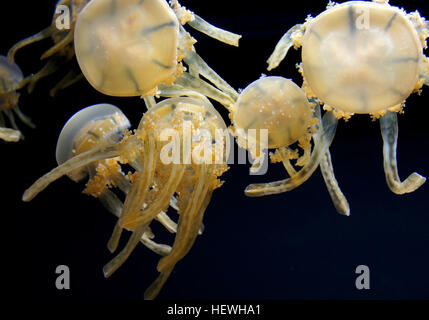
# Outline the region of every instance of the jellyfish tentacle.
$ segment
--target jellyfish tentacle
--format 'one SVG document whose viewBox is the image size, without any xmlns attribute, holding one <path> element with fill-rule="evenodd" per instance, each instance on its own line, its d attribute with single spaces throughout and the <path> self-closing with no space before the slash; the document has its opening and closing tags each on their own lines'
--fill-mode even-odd
<svg viewBox="0 0 429 320">
<path fill-rule="evenodd" d="M 334 174 L 331 157 L 330 153 L 328 148 L 328 150 L 323 157 L 320 163 L 320 169 L 322 173 L 324 180 L 330 196 L 335 207 L 338 213 L 348 216 L 350 215 L 350 207 L 348 202 L 346 198 L 340 188 Z"/>
<path fill-rule="evenodd" d="M 136 183 L 132 184 L 127 197 L 125 201 L 124 206 L 120 219 L 123 219 L 131 213 L 139 211 L 143 206 L 146 201 L 148 195 L 149 189 L 153 180 L 154 173 L 156 165 L 155 157 L 156 149 L 157 149 L 156 144 L 153 134 L 148 133 L 145 138 L 145 147 L 140 153 L 140 158 L 144 158 L 142 162 L 143 162 L 143 169 L 142 173 L 139 173 L 139 178 Z"/>
<path fill-rule="evenodd" d="M 350 215 L 350 207 L 348 202 L 346 198 L 340 188 L 335 176 L 333 168 L 331 156 L 330 152 L 328 148 L 320 164 L 320 169 L 327 188 L 328 192 L 335 207 L 338 213 L 348 216 Z M 320 105 L 317 101 L 313 100 L 311 101 L 316 104 L 315 109 L 315 115 L 320 121 L 321 117 Z M 319 135 L 317 130 L 313 137 L 317 143 Z M 316 126 L 316 129 L 320 129 L 321 120 Z"/>
<path fill-rule="evenodd" d="M 185 166 L 177 164 L 172 166 L 172 169 L 168 180 L 167 185 L 157 197 L 156 201 L 142 211 L 140 208 L 137 212 L 130 213 L 119 220 L 119 224 L 124 228 L 129 229 L 133 229 L 139 226 L 144 224 L 148 225 L 158 214 L 165 206 L 169 204 L 171 198 L 174 194 L 180 182 L 185 171 Z"/>
<path fill-rule="evenodd" d="M 162 86 L 158 87 L 157 96 L 167 97 L 171 97 L 171 98 L 184 96 L 187 97 L 193 97 L 207 101 L 209 101 L 207 98 L 198 92 L 194 90 L 186 89 L 181 86 L 174 84 L 172 85 L 166 86 Z"/>
<path fill-rule="evenodd" d="M 144 147 L 140 154 L 143 165 L 143 172 L 136 173 L 139 177 L 136 182 L 132 184 L 125 201 L 119 220 L 115 226 L 114 231 L 108 243 L 108 247 L 111 252 L 115 251 L 118 245 L 120 237 L 122 233 L 122 227 L 119 222 L 120 221 L 129 214 L 140 210 L 146 201 L 150 186 L 153 179 L 156 164 L 155 161 L 156 143 L 152 134 L 148 134 L 142 133 L 146 136 L 143 137 L 144 141 Z M 125 259 L 120 263 L 122 264 L 128 256 L 122 255 Z M 112 272 L 116 270 L 120 265 L 114 267 Z M 121 262 L 118 259 L 114 261 Z"/>
<path fill-rule="evenodd" d="M 154 218 L 159 222 L 171 233 L 176 233 L 177 231 L 177 223 L 176 223 L 168 216 L 166 212 L 162 211 Z"/>
<path fill-rule="evenodd" d="M 100 196 L 99 198 L 104 207 L 118 218 L 122 210 L 122 203 L 119 199 L 114 193 L 109 190 L 105 190 Z M 148 248 L 154 252 L 162 256 L 166 255 L 170 252 L 171 248 L 170 246 L 163 244 L 159 244 L 154 241 L 150 239 L 146 232 L 144 233 L 140 241 Z"/>
<path fill-rule="evenodd" d="M 48 61 L 42 69 L 35 74 L 33 74 L 27 77 L 22 81 L 24 85 L 28 84 L 27 92 L 32 93 L 34 89 L 34 88 L 38 81 L 54 73 L 60 68 L 61 62 L 59 59 L 53 58 L 52 59 Z"/>
<path fill-rule="evenodd" d="M 26 46 L 39 41 L 49 38 L 53 33 L 53 27 L 52 25 L 47 28 L 34 35 L 20 41 L 13 46 L 12 46 L 7 55 L 8 59 L 13 62 L 15 59 L 16 52 L 20 49 Z"/>
<path fill-rule="evenodd" d="M 116 223 L 113 230 L 112 234 L 108 242 L 107 246 L 108 250 L 112 253 L 116 251 L 117 247 L 118 247 L 119 241 L 121 237 L 123 229 L 122 228 L 118 223 Z"/>
<path fill-rule="evenodd" d="M 152 300 L 156 298 L 160 291 L 161 290 L 168 279 L 173 270 L 172 268 L 164 272 L 161 272 L 157 278 L 146 290 L 144 294 L 144 299 L 147 300 Z"/>
<path fill-rule="evenodd" d="M 147 225 L 143 225 L 134 230 L 126 245 L 121 252 L 110 261 L 103 267 L 103 272 L 105 277 L 107 278 L 111 276 L 125 261 L 130 255 L 140 241 L 144 233 L 148 229 Z"/>
<path fill-rule="evenodd" d="M 62 40 L 58 42 L 52 47 L 41 55 L 41 60 L 48 58 L 57 53 L 62 49 L 71 43 L 73 43 L 72 42 L 74 38 L 74 31 L 72 30 L 70 30 L 66 36 Z"/>
<path fill-rule="evenodd" d="M 193 242 L 195 241 L 196 235 L 193 233 L 189 240 L 187 245 L 182 247 L 182 252 L 176 256 L 174 260 L 171 260 L 170 256 L 173 254 L 177 254 L 177 251 L 173 252 L 175 248 L 174 245 L 171 250 L 169 255 L 165 256 L 160 263 L 166 259 L 170 259 L 171 264 L 166 266 L 160 273 L 156 280 L 148 287 L 144 294 L 145 300 L 151 300 L 155 298 L 159 293 L 162 288 L 169 277 L 176 263 L 189 251 L 192 246 Z M 207 193 L 203 204 L 201 208 L 199 213 L 199 217 L 201 220 L 205 210 L 211 197 L 211 192 Z M 158 271 L 160 268 L 158 265 Z"/>
<path fill-rule="evenodd" d="M 185 256 L 192 246 L 201 228 L 203 215 L 211 197 L 211 193 L 209 190 L 209 174 L 206 165 L 202 164 L 200 168 L 199 178 L 194 190 L 184 211 L 180 214 L 177 233 L 170 255 L 162 259 L 161 260 L 158 265 L 158 271 L 162 272 L 167 271 L 171 268 L 173 268 L 176 263 Z"/>
<path fill-rule="evenodd" d="M 280 154 L 283 165 L 289 175 L 290 176 L 294 176 L 297 172 L 293 166 L 292 165 L 289 158 L 287 148 L 288 147 L 278 148 L 279 155 Z"/>
<path fill-rule="evenodd" d="M 188 25 L 194 29 L 211 37 L 224 43 L 234 46 L 238 47 L 239 41 L 242 36 L 222 29 L 214 26 L 209 23 L 197 15 L 193 13 L 193 19 L 187 22 Z"/>
<path fill-rule="evenodd" d="M 6 115 L 13 129 L 19 131 L 19 129 L 16 123 L 15 118 L 13 112 L 9 109 L 7 109 L 3 108 L 3 111 Z"/>
<path fill-rule="evenodd" d="M 21 136 L 21 135 L 20 131 L 8 128 L 4 128 L 0 127 L 0 139 L 1 139 L 7 142 L 17 142 L 20 140 Z"/>
<path fill-rule="evenodd" d="M 392 192 L 396 194 L 401 194 L 410 193 L 414 191 L 424 184 L 427 179 L 415 172 L 408 176 L 405 180 L 401 182 L 398 172 L 396 151 L 397 147 L 398 131 L 398 124 L 396 112 L 387 111 L 385 115 L 380 118 L 380 124 L 383 141 L 383 156 L 384 160 L 383 162 L 387 184 Z"/>
<path fill-rule="evenodd" d="M 196 91 L 205 96 L 217 101 L 223 105 L 229 110 L 231 110 L 231 105 L 234 105 L 234 100 L 230 96 L 199 78 L 197 78 L 187 73 L 183 73 L 182 76 L 177 79 L 175 83 L 185 89 Z M 161 85 L 160 88 L 167 88 L 170 86 L 165 86 Z"/>
<path fill-rule="evenodd" d="M 274 51 L 267 61 L 268 65 L 267 71 L 268 70 L 269 71 L 277 67 L 285 57 L 287 54 L 290 48 L 294 45 L 293 41 L 292 36 L 296 31 L 300 30 L 302 26 L 301 24 L 297 24 L 286 32 L 280 40 L 276 46 Z"/>
<path fill-rule="evenodd" d="M 238 97 L 238 93 L 209 66 L 195 51 L 189 51 L 183 60 L 191 67 L 191 66 L 201 75 L 207 79 L 218 88 L 222 91 L 229 95 L 232 99 L 236 100 Z"/>
<path fill-rule="evenodd" d="M 146 300 L 154 299 L 158 294 L 167 280 L 177 262 L 183 258 L 189 251 L 198 235 L 198 231 L 201 229 L 204 212 L 211 198 L 211 192 L 207 184 L 208 180 L 208 173 L 204 164 L 200 169 L 200 174 L 199 179 L 186 208 L 184 212 L 180 215 L 177 234 L 171 251 L 169 255 L 162 258 L 158 265 L 158 270 L 160 274 L 158 277 L 145 292 L 144 296 Z"/>
<path fill-rule="evenodd" d="M 72 69 L 56 86 L 50 90 L 50 95 L 51 97 L 55 97 L 58 91 L 65 89 L 71 86 L 84 78 L 83 74 L 79 71 L 74 69 Z"/>
<path fill-rule="evenodd" d="M 241 36 L 214 26 L 204 20 L 200 17 L 194 13 L 181 6 L 177 0 L 171 0 L 170 5 L 174 11 L 178 19 L 183 25 L 186 23 L 196 30 L 224 43 L 235 46 L 238 46 L 238 42 Z"/>
<path fill-rule="evenodd" d="M 152 96 L 144 96 L 143 98 L 145 105 L 148 110 L 152 108 L 156 105 L 156 101 L 154 97 Z"/>
<path fill-rule="evenodd" d="M 124 173 L 120 171 L 116 174 L 112 176 L 112 179 L 115 185 L 125 194 L 127 194 L 131 187 L 131 184 L 124 174 Z"/>
<path fill-rule="evenodd" d="M 31 201 L 36 195 L 42 191 L 51 183 L 63 176 L 77 169 L 81 168 L 90 164 L 96 161 L 111 158 L 116 157 L 120 155 L 120 150 L 117 146 L 110 144 L 103 144 L 96 148 L 88 151 L 78 155 L 68 160 L 40 178 L 28 189 L 25 192 L 22 199 L 26 202 Z"/>
<path fill-rule="evenodd" d="M 144 233 L 143 234 L 142 238 L 140 241 L 149 249 L 155 253 L 161 256 L 166 256 L 171 252 L 171 248 L 169 245 L 157 243 L 149 238 L 146 232 Z"/>
<path fill-rule="evenodd" d="M 256 184 L 252 184 L 247 187 L 245 191 L 246 196 L 257 197 L 267 195 L 276 194 L 289 191 L 297 187 L 306 181 L 313 173 L 319 165 L 331 143 L 334 137 L 338 120 L 337 119 L 333 112 L 326 112 L 322 121 L 322 131 L 320 135 L 319 140 L 315 145 L 310 160 L 302 169 L 298 171 L 296 175 L 284 180 L 268 183 Z"/>
<path fill-rule="evenodd" d="M 110 212 L 118 218 L 122 210 L 123 205 L 119 198 L 111 191 L 108 189 L 104 190 L 103 191 L 98 198 L 105 208 Z"/>
<path fill-rule="evenodd" d="M 16 106 L 12 108 L 12 110 L 18 117 L 21 121 L 29 127 L 33 129 L 36 128 L 36 127 L 29 117 L 24 114 L 20 109 L 18 105 L 16 105 Z"/>
</svg>

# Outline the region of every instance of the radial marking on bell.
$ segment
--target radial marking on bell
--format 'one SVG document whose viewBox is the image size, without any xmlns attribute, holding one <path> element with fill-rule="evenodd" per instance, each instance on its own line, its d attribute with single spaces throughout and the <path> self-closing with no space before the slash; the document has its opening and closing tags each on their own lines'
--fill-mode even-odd
<svg viewBox="0 0 429 320">
<path fill-rule="evenodd" d="M 100 85 L 100 88 L 104 88 L 105 83 L 106 79 L 105 69 L 102 73 Z"/>
<path fill-rule="evenodd" d="M 255 90 L 256 88 L 258 92 L 265 96 L 266 94 L 266 93 L 259 85 L 259 83 L 255 83 L 254 86 Z"/>
<path fill-rule="evenodd" d="M 366 94 L 362 93 L 360 95 L 360 99 L 362 102 L 362 106 L 364 110 L 368 110 L 368 103 Z"/>
<path fill-rule="evenodd" d="M 92 131 L 90 130 L 86 132 L 88 133 L 87 134 L 92 136 L 98 140 L 100 139 L 100 136 L 99 136 Z"/>
<path fill-rule="evenodd" d="M 136 92 L 140 93 L 141 91 L 141 90 L 137 81 L 134 75 L 132 70 L 126 66 L 125 71 L 128 77 L 133 83 L 135 87 L 136 91 Z"/>
<path fill-rule="evenodd" d="M 177 24 L 173 21 L 165 23 L 164 23 L 154 27 L 149 28 L 145 28 L 143 31 L 143 35 L 147 36 L 147 35 L 151 34 L 168 27 L 175 27 L 176 25 Z"/>
<path fill-rule="evenodd" d="M 392 26 L 393 23 L 397 16 L 397 12 L 395 12 L 392 17 L 391 17 L 384 30 L 384 31 L 388 31 Z"/>
<path fill-rule="evenodd" d="M 391 92 L 395 93 L 396 94 L 401 97 L 405 96 L 404 95 L 403 93 L 396 89 L 392 87 L 390 88 L 389 88 Z"/>
<path fill-rule="evenodd" d="M 412 62 L 417 63 L 419 62 L 419 58 L 407 57 L 405 58 L 396 58 L 391 60 L 392 63 L 403 63 Z"/>
<path fill-rule="evenodd" d="M 111 0 L 111 15 L 114 16 L 117 10 L 117 5 L 116 0 Z"/>
<path fill-rule="evenodd" d="M 112 122 L 116 125 L 118 124 L 112 115 L 110 118 Z"/>
<path fill-rule="evenodd" d="M 165 69 L 169 69 L 173 68 L 173 67 L 166 65 L 159 61 L 155 59 L 152 59 L 152 62 L 157 65 Z"/>
<path fill-rule="evenodd" d="M 292 137 L 291 127 L 289 126 L 287 126 L 287 130 L 289 138 Z"/>
<path fill-rule="evenodd" d="M 312 27 L 310 30 L 310 34 L 314 35 L 320 42 L 321 38 L 321 36 L 317 33 L 319 32 L 314 31 L 314 30 Z"/>
<path fill-rule="evenodd" d="M 302 102 L 302 99 L 298 98 L 295 98 L 291 100 L 292 104 L 292 105 L 296 105 L 301 102 Z"/>
<path fill-rule="evenodd" d="M 350 32 L 353 36 L 356 32 L 356 22 L 354 13 L 354 9 L 352 5 L 350 5 L 348 9 L 348 16 L 349 22 Z"/>
</svg>

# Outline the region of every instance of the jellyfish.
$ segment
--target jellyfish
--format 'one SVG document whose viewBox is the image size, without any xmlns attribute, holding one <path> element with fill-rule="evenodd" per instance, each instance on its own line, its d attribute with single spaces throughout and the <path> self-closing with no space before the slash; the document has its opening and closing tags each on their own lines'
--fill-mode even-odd
<svg viewBox="0 0 429 320">
<path fill-rule="evenodd" d="M 257 170 L 264 160 L 261 150 L 275 150 L 270 154 L 271 162 L 281 162 L 290 178 L 274 182 L 254 184 L 249 185 L 245 190 L 245 194 L 250 197 L 255 197 L 280 193 L 292 190 L 303 183 L 320 167 L 324 180 L 337 212 L 344 215 L 350 215 L 350 207 L 336 180 L 329 151 L 329 147 L 333 139 L 338 121 L 332 112 L 328 112 L 321 118 L 320 107 L 318 103 L 313 100 L 309 100 L 302 89 L 289 79 L 276 76 L 261 77 L 247 86 L 240 94 L 231 111 L 232 131 L 239 146 L 248 150 L 255 160 L 252 169 Z M 267 130 L 266 140 L 263 139 L 262 130 Z M 254 129 L 254 134 L 250 133 Z"/>
<path fill-rule="evenodd" d="M 41 55 L 41 60 L 49 59 L 40 71 L 25 78 L 25 85 L 28 85 L 27 89 L 31 93 L 38 81 L 56 72 L 66 64 L 73 60 L 74 56 L 74 49 L 73 44 L 74 32 L 76 20 L 80 12 L 83 8 L 90 0 L 60 0 L 56 3 L 55 11 L 51 25 L 38 33 L 20 41 L 10 48 L 8 55 L 9 60 L 14 62 L 16 53 L 21 49 L 33 43 L 46 39 L 51 38 L 55 44 Z M 55 87 L 50 90 L 50 95 L 55 96 L 58 91 L 68 87 L 83 78 L 78 67 L 74 66 L 61 81 L 59 81 Z M 69 26 L 65 25 L 58 28 L 58 22 L 62 15 L 67 14 L 61 10 L 66 6 L 70 15 L 65 19 L 69 22 Z"/>
<path fill-rule="evenodd" d="M 415 191 L 425 182 L 426 178 L 415 172 L 402 181 L 398 173 L 396 152 L 398 133 L 397 113 L 401 113 L 405 105 L 405 101 L 412 92 L 420 92 L 423 85 L 429 85 L 428 77 L 429 63 L 423 51 L 427 46 L 426 41 L 429 34 L 429 24 L 418 12 L 408 13 L 383 1 L 370 2 L 364 1 L 352 1 L 339 4 L 329 3 L 327 10 L 313 18 L 309 17 L 305 23 L 293 27 L 282 37 L 268 61 L 268 70 L 276 68 L 284 58 L 291 47 L 302 47 L 302 62 L 299 68 L 304 80 L 302 86 L 308 98 L 315 99 L 324 106 L 325 110 L 332 112 L 339 118 L 349 119 L 353 114 L 369 114 L 375 119 L 379 119 L 383 141 L 383 164 L 388 187 L 396 194 L 403 194 Z"/>
<path fill-rule="evenodd" d="M 137 129 L 133 132 L 126 129 L 130 126 L 128 120 L 119 109 L 112 105 L 102 104 L 85 108 L 72 117 L 63 129 L 58 140 L 56 155 L 59 166 L 35 182 L 23 195 L 23 201 L 30 201 L 52 182 L 67 174 L 74 182 L 89 177 L 84 193 L 91 195 L 99 199 L 109 211 L 118 216 L 118 221 L 107 247 L 114 253 L 124 228 L 132 232 L 127 244 L 102 270 L 107 278 L 124 263 L 138 244 L 142 243 L 151 250 L 163 256 L 158 265 L 159 276 L 146 291 L 145 298 L 152 299 L 156 297 L 176 265 L 190 250 L 198 235 L 202 233 L 204 212 L 209 204 L 212 192 L 223 184 L 218 178 L 229 168 L 226 163 L 227 155 L 228 136 L 223 134 L 219 135 L 217 131 L 226 132 L 226 126 L 220 115 L 207 99 L 181 97 L 167 99 L 157 104 L 144 114 Z M 155 220 L 159 221 L 167 230 L 176 234 L 172 246 L 156 243 L 149 225 Z M 169 207 L 175 209 L 179 216 L 176 224 L 166 213 Z M 117 188 L 126 196 L 123 203 L 111 189 Z M 123 173 L 121 165 L 128 165 L 135 171 Z"/>
<path fill-rule="evenodd" d="M 185 29 L 185 24 L 216 39 L 237 47 L 240 36 L 213 26 L 192 12 L 183 7 L 175 0 L 168 5 L 165 0 L 152 0 L 148 1 L 126 0 L 119 2 L 100 0 L 92 0 L 79 14 L 75 29 L 75 49 L 77 60 L 84 76 L 95 89 L 107 95 L 124 97 L 131 96 L 142 96 L 149 108 L 156 104 L 155 96 L 172 97 L 199 94 L 213 99 L 228 107 L 233 103 L 236 96 L 236 91 L 203 61 L 194 48 L 195 41 Z M 202 80 L 200 76 L 206 78 L 209 82 Z"/>
<path fill-rule="evenodd" d="M 0 124 L 0 139 L 9 142 L 16 142 L 23 138 L 23 136 L 16 123 L 15 115 L 24 123 L 34 129 L 34 125 L 28 117 L 21 112 L 18 103 L 20 95 L 17 91 L 22 88 L 23 74 L 21 70 L 17 64 L 9 60 L 4 56 L 0 55 Z M 7 128 L 3 113 L 5 114 L 12 128 Z"/>
</svg>

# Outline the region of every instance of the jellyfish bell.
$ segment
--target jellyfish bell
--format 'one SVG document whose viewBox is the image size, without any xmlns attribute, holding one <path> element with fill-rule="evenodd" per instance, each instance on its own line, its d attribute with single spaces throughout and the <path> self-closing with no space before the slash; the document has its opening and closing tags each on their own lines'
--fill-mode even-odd
<svg viewBox="0 0 429 320">
<path fill-rule="evenodd" d="M 24 77 L 22 72 L 18 65 L 4 56 L 0 55 L 0 95 L 14 91 L 20 88 Z"/>
<path fill-rule="evenodd" d="M 105 94 L 115 96 L 141 96 L 173 76 L 176 71 L 177 61 L 177 50 L 179 43 L 179 23 L 174 12 L 164 0 L 141 1 L 137 0 L 125 0 L 118 2 L 107 0 L 90 1 L 80 14 L 77 20 L 75 32 L 75 51 L 78 62 L 85 77 L 94 88 Z"/>
<path fill-rule="evenodd" d="M 130 122 L 120 109 L 113 105 L 109 104 L 97 104 L 83 109 L 76 113 L 65 125 L 62 130 L 58 139 L 56 151 L 56 159 L 59 166 L 76 155 L 81 154 L 93 148 L 98 144 L 104 142 L 110 142 L 115 143 L 121 140 L 124 131 L 130 127 Z M 67 174 L 71 179 L 77 182 L 85 177 L 87 173 L 85 168 L 81 168 Z"/>
<path fill-rule="evenodd" d="M 429 85 L 429 61 L 423 51 L 427 46 L 427 39 L 429 35 L 429 24 L 417 11 L 410 13 L 389 4 L 387 0 L 371 1 L 349 1 L 339 4 L 329 2 L 327 9 L 314 18 L 309 17 L 303 24 L 296 25 L 287 31 L 278 43 L 268 61 L 268 71 L 276 68 L 293 46 L 296 50 L 302 46 L 302 62 L 300 69 L 303 79 L 302 87 L 308 98 L 314 99 L 322 103 L 328 112 L 333 112 L 338 119 L 348 119 L 356 113 L 368 114 L 374 119 L 380 119 L 380 125 L 383 142 L 383 163 L 387 185 L 396 195 L 414 192 L 425 183 L 426 178 L 415 172 L 402 181 L 399 176 L 396 155 L 398 132 L 397 113 L 402 111 L 405 105 L 405 100 L 414 92 L 419 92 L 423 85 Z M 330 160 L 330 155 L 326 153 L 326 158 Z"/>
<path fill-rule="evenodd" d="M 308 84 L 315 96 L 328 105 L 350 113 L 375 113 L 399 105 L 413 92 L 420 88 L 419 82 L 423 72 L 424 62 L 423 45 L 418 31 L 410 18 L 405 11 L 393 6 L 362 1 L 352 1 L 337 5 L 323 12 L 308 23 L 302 41 L 302 59 L 303 73 Z M 367 24 L 359 24 L 360 15 L 366 13 Z"/>
<path fill-rule="evenodd" d="M 312 124 L 312 120 L 313 109 L 306 97 L 304 92 L 294 83 L 290 80 L 282 77 L 273 77 L 260 78 L 247 86 L 240 94 L 235 105 L 233 112 L 233 122 L 237 132 L 244 134 L 243 139 L 249 138 L 249 129 L 260 130 L 264 129 L 268 131 L 268 143 L 267 148 L 272 149 L 288 146 L 296 142 L 303 136 L 304 136 Z"/>
</svg>

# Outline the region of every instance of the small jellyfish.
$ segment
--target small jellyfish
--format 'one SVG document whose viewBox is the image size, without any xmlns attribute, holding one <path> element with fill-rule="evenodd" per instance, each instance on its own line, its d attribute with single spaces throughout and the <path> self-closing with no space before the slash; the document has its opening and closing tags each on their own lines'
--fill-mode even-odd
<svg viewBox="0 0 429 320">
<path fill-rule="evenodd" d="M 210 68 L 196 52 L 194 46 L 195 41 L 182 25 L 187 24 L 199 31 L 228 44 L 237 46 L 240 36 L 212 26 L 192 12 L 179 5 L 178 1 L 171 1 L 170 6 L 163 0 L 140 1 L 136 0 L 111 1 L 105 0 L 92 0 L 81 12 L 78 17 L 75 30 L 75 52 L 80 67 L 85 77 L 96 90 L 111 96 L 143 96 L 149 108 L 155 104 L 153 96 L 173 97 L 182 95 L 197 94 L 212 98 L 227 106 L 231 105 L 237 93 L 218 75 Z M 200 79 L 200 75 L 209 80 L 214 86 Z M 183 63 L 187 63 L 188 71 L 184 68 Z"/>
<path fill-rule="evenodd" d="M 34 125 L 29 118 L 22 113 L 18 105 L 19 98 L 20 94 L 16 91 L 22 88 L 23 78 L 23 73 L 17 64 L 0 55 L 0 131 L 0 139 L 10 142 L 15 142 L 24 137 L 19 130 L 15 120 L 15 114 L 24 123 L 33 128 L 34 128 Z M 3 114 L 5 114 L 12 128 L 6 128 L 6 123 Z"/>
<path fill-rule="evenodd" d="M 90 176 L 84 192 L 100 199 L 105 206 L 119 218 L 107 247 L 113 252 L 117 249 L 123 229 L 130 230 L 132 234 L 128 242 L 121 252 L 104 267 L 104 273 L 107 278 L 122 265 L 140 242 L 155 252 L 163 256 L 158 265 L 159 277 L 147 290 L 144 296 L 148 299 L 154 299 L 170 275 L 174 267 L 189 251 L 203 228 L 203 217 L 214 190 L 223 184 L 218 178 L 228 169 L 226 162 L 227 157 L 228 135 L 215 135 L 218 130 L 225 133 L 227 129 L 224 121 L 207 99 L 185 98 L 170 98 L 159 103 L 145 113 L 137 129 L 133 132 L 125 130 L 130 126 L 128 120 L 117 108 L 110 105 L 98 105 L 87 108 L 76 114 L 65 126 L 58 141 L 57 150 L 57 158 L 59 166 L 35 182 L 23 195 L 23 201 L 29 201 L 56 179 L 66 174 L 75 181 Z M 155 220 L 161 222 L 167 230 L 176 234 L 173 246 L 154 243 L 150 224 Z M 166 213 L 170 206 L 178 212 L 177 225 Z M 124 203 L 110 189 L 117 187 L 126 195 Z M 135 172 L 123 173 L 121 167 L 125 164 L 131 166 Z"/>
<path fill-rule="evenodd" d="M 281 39 L 268 61 L 270 70 L 278 66 L 292 46 L 297 48 L 302 46 L 302 62 L 300 70 L 304 79 L 303 88 L 308 98 L 314 98 L 324 105 L 324 110 L 332 110 L 338 118 L 348 119 L 354 114 L 369 114 L 375 119 L 380 119 L 383 142 L 384 169 L 387 183 L 391 191 L 397 194 L 412 193 L 425 182 L 426 178 L 414 172 L 402 182 L 398 175 L 396 152 L 398 133 L 397 113 L 401 112 L 409 95 L 414 92 L 419 92 L 424 84 L 429 85 L 429 61 L 422 51 L 427 47 L 426 40 L 429 34 L 429 24 L 417 11 L 409 14 L 403 10 L 390 5 L 385 1 L 368 2 L 364 1 L 351 1 L 340 4 L 330 4 L 326 10 L 314 18 L 308 18 L 304 24 L 294 26 Z"/>
<path fill-rule="evenodd" d="M 20 49 L 36 42 L 46 39 L 51 38 L 54 43 L 52 47 L 42 54 L 41 60 L 49 59 L 41 70 L 34 74 L 29 76 L 25 80 L 25 84 L 28 85 L 27 90 L 31 93 L 39 80 L 48 76 L 56 72 L 61 68 L 74 59 L 74 47 L 73 43 L 75 26 L 76 20 L 80 12 L 83 8 L 90 0 L 61 0 L 57 2 L 52 22 L 50 26 L 36 34 L 20 41 L 11 48 L 8 53 L 8 57 L 11 61 L 15 61 L 15 55 Z M 58 91 L 71 85 L 83 78 L 78 67 L 74 65 L 69 72 L 50 92 L 51 96 L 55 96 Z M 68 15 L 63 19 L 69 23 L 66 25 L 62 22 L 60 29 L 58 27 L 63 15 Z M 62 8 L 67 7 L 68 11 L 64 12 Z"/>
<path fill-rule="evenodd" d="M 282 162 L 290 178 L 270 183 L 252 184 L 245 189 L 246 196 L 254 197 L 280 193 L 292 190 L 307 180 L 320 165 L 323 176 L 330 195 L 338 212 L 345 215 L 349 215 L 350 211 L 348 203 L 339 187 L 333 171 L 329 150 L 336 128 L 337 120 L 332 112 L 327 112 L 321 120 L 319 105 L 313 101 L 309 101 L 302 89 L 290 80 L 282 77 L 271 76 L 262 78 L 253 82 L 241 92 L 232 112 L 233 131 L 240 146 L 249 150 L 254 158 L 260 157 L 257 151 L 263 149 L 276 149 L 271 155 L 271 162 Z M 249 133 L 252 129 L 258 131 L 267 130 L 267 142 L 263 142 L 261 133 L 253 135 Z M 301 168 L 297 171 L 291 161 L 295 161 L 295 166 Z M 314 146 L 312 151 L 311 139 L 313 139 Z M 255 162 L 254 165 L 260 166 L 260 162 Z M 296 143 L 299 148 L 292 149 Z M 299 155 L 299 149 L 303 150 Z"/>
</svg>

